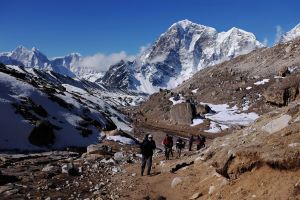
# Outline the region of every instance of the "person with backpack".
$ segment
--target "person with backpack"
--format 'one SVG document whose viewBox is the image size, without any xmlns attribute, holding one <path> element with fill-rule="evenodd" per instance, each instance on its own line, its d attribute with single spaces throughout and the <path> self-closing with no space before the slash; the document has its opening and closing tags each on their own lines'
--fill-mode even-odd
<svg viewBox="0 0 300 200">
<path fill-rule="evenodd" d="M 169 160 L 170 153 L 172 153 L 172 157 L 173 155 L 172 151 L 173 141 L 172 137 L 167 134 L 166 135 L 162 143 L 163 143 L 165 150 L 165 154 L 166 160 Z"/>
<path fill-rule="evenodd" d="M 200 150 L 201 146 L 201 139 L 199 135 L 198 135 L 196 139 L 196 142 L 197 150 Z"/>
<path fill-rule="evenodd" d="M 166 160 L 169 160 L 169 148 L 168 150 L 169 145 L 168 134 L 166 134 L 165 138 L 163 140 L 162 144 L 164 145 L 165 151 L 165 156 Z"/>
<path fill-rule="evenodd" d="M 206 137 L 204 135 L 200 134 L 200 148 L 204 148 L 205 147 Z"/>
<path fill-rule="evenodd" d="M 169 140 L 168 138 L 169 142 L 169 156 L 171 153 L 172 159 L 174 157 L 173 154 L 173 143 L 174 145 L 173 141 L 173 137 L 169 135 Z"/>
<path fill-rule="evenodd" d="M 176 142 L 176 147 L 178 155 L 178 157 L 181 157 L 181 152 L 182 150 L 185 146 L 185 142 L 180 138 L 178 138 Z"/>
<path fill-rule="evenodd" d="M 146 165 L 147 163 L 147 175 L 150 175 L 150 173 L 152 165 L 152 160 L 153 152 L 156 148 L 156 145 L 152 135 L 146 135 L 141 145 L 142 162 L 141 165 L 141 176 L 143 176 Z"/>
<path fill-rule="evenodd" d="M 206 137 L 204 135 L 200 134 L 201 135 L 197 136 L 196 142 L 197 146 L 197 150 L 201 150 L 200 149 L 205 147 Z"/>
</svg>

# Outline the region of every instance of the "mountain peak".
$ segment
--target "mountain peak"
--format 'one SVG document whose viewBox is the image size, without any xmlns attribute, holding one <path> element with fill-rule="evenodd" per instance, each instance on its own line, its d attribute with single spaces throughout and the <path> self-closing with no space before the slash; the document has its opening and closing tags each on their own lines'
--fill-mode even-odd
<svg viewBox="0 0 300 200">
<path fill-rule="evenodd" d="M 69 54 L 71 56 L 76 56 L 81 57 L 82 55 L 81 54 L 77 52 L 74 52 Z"/>
<path fill-rule="evenodd" d="M 291 30 L 287 32 L 283 35 L 281 37 L 278 43 L 285 43 L 289 41 L 297 38 L 300 37 L 300 23 L 298 24 L 293 28 Z"/>
<path fill-rule="evenodd" d="M 228 30 L 228 33 L 235 34 L 239 34 L 237 33 L 248 35 L 253 35 L 254 37 L 254 34 L 246 31 L 242 29 L 236 27 L 232 27 L 232 28 Z"/>
<path fill-rule="evenodd" d="M 20 45 L 16 47 L 13 51 L 15 52 L 19 51 L 17 52 L 24 51 L 29 51 L 29 49 L 28 49 L 24 46 L 22 45 Z"/>
<path fill-rule="evenodd" d="M 187 19 L 183 19 L 185 20 L 181 20 L 175 23 L 177 25 L 184 26 L 182 27 L 187 26 L 188 26 L 192 24 L 194 24 L 194 23 Z"/>
<path fill-rule="evenodd" d="M 189 27 L 197 27 L 204 28 L 208 27 L 200 24 L 198 24 L 193 22 L 187 19 L 185 19 L 180 21 L 179 21 L 173 24 L 170 28 L 170 29 L 174 27 L 182 27 L 180 28 L 185 29 Z"/>
</svg>

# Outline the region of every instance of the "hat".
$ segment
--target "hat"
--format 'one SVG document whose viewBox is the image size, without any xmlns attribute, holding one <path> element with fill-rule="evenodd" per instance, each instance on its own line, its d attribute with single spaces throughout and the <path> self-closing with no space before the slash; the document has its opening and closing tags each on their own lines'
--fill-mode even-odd
<svg viewBox="0 0 300 200">
<path fill-rule="evenodd" d="M 149 133 L 148 138 L 152 138 L 154 137 L 150 134 Z"/>
</svg>

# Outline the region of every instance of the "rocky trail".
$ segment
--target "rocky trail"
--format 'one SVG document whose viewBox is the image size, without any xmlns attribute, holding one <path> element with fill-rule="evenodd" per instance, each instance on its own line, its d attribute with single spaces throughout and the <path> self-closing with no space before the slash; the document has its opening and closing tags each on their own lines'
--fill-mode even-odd
<svg viewBox="0 0 300 200">
<path fill-rule="evenodd" d="M 299 102 L 297 101 L 292 103 L 287 107 L 282 108 L 265 115 L 250 126 L 241 130 L 238 130 L 231 134 L 210 141 L 203 150 L 189 152 L 185 151 L 180 159 L 176 157 L 166 162 L 161 154 L 154 158 L 153 171 L 152 176 L 139 176 L 140 168 L 139 163 L 125 165 L 125 169 L 126 173 L 120 173 L 112 179 L 116 184 L 120 182 L 127 186 L 122 187 L 120 199 L 235 199 L 300 199 L 300 165 Z"/>
</svg>

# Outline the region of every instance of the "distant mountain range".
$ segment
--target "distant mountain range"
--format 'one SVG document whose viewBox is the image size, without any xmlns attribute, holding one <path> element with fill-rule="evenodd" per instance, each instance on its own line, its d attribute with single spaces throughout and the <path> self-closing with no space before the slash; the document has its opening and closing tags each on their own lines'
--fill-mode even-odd
<svg viewBox="0 0 300 200">
<path fill-rule="evenodd" d="M 189 78 L 198 71 L 206 67 L 214 65 L 230 59 L 240 55 L 248 53 L 258 48 L 265 46 L 257 40 L 254 34 L 234 27 L 227 31 L 218 33 L 214 28 L 194 23 L 188 20 L 182 20 L 174 24 L 164 33 L 146 50 L 132 61 L 121 61 L 111 66 L 107 72 L 98 72 L 85 66 L 80 66 L 80 61 L 83 57 L 77 53 L 72 53 L 66 56 L 50 59 L 34 47 L 30 51 L 21 45 L 11 52 L 0 53 L 0 62 L 12 65 L 21 65 L 27 67 L 49 70 L 71 77 L 76 77 L 92 81 L 100 82 L 108 87 L 125 89 L 126 90 L 133 90 L 150 94 L 159 90 L 159 88 L 173 88 Z M 299 36 L 300 36 L 300 23 L 296 27 L 282 36 L 279 43 L 287 42 Z"/>
<path fill-rule="evenodd" d="M 48 59 L 46 55 L 45 55 L 36 48 L 28 49 L 23 46 L 19 46 L 11 52 L 0 53 L 0 62 L 10 65 L 17 65 L 39 69 L 52 71 L 71 77 L 77 77 L 86 79 L 92 81 L 101 77 L 105 73 L 97 72 L 84 66 L 79 66 L 79 63 L 82 57 L 79 53 L 72 53 L 63 57 L 59 57 L 51 59 Z"/>
</svg>

